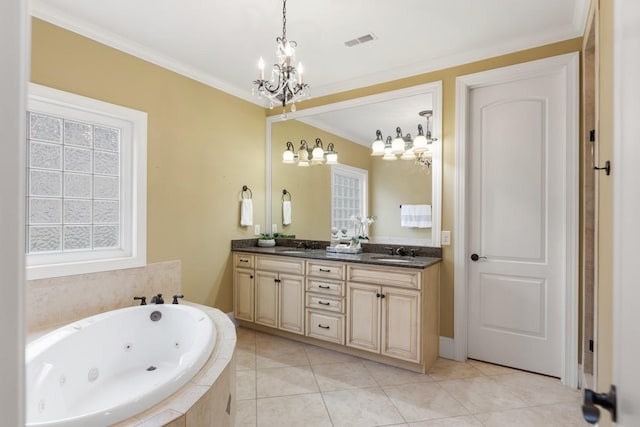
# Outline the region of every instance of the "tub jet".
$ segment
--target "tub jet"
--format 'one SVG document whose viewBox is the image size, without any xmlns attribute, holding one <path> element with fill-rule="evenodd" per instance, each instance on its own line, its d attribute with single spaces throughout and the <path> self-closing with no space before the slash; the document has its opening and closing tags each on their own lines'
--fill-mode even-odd
<svg viewBox="0 0 640 427">
<path fill-rule="evenodd" d="M 145 370 L 148 371 L 153 371 L 157 369 L 158 368 L 154 366 L 150 366 Z"/>
<path fill-rule="evenodd" d="M 159 321 L 161 319 L 162 315 L 163 314 L 159 311 L 153 311 L 150 315 L 150 319 L 155 322 Z"/>
</svg>

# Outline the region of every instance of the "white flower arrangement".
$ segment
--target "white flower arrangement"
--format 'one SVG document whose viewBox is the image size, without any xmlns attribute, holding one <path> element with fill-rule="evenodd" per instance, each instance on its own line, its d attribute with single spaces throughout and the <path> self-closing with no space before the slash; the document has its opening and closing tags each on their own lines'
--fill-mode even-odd
<svg viewBox="0 0 640 427">
<path fill-rule="evenodd" d="M 350 219 L 354 224 L 354 235 L 353 239 L 364 240 L 369 240 L 368 234 L 368 230 L 369 226 L 375 222 L 376 218 L 375 216 L 369 216 L 363 217 L 354 215 L 350 215 Z"/>
</svg>

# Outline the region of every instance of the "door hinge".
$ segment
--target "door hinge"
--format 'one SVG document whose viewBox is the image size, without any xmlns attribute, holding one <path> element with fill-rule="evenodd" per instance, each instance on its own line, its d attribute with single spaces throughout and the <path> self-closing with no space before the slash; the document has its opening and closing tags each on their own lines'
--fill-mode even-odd
<svg viewBox="0 0 640 427">
<path fill-rule="evenodd" d="M 591 142 L 595 142 L 595 138 L 596 136 L 595 131 L 596 133 L 595 129 L 593 129 L 589 131 L 589 141 Z"/>
<path fill-rule="evenodd" d="M 594 352 L 594 343 L 593 339 L 590 339 L 589 342 L 589 350 L 590 352 Z"/>
</svg>

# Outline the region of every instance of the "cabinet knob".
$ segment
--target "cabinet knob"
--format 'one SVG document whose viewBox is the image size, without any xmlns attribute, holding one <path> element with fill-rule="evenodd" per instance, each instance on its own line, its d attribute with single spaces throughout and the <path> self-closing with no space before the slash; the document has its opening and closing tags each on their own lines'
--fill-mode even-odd
<svg viewBox="0 0 640 427">
<path fill-rule="evenodd" d="M 381 294 L 380 293 L 376 293 L 376 297 L 379 298 L 381 297 Z"/>
</svg>

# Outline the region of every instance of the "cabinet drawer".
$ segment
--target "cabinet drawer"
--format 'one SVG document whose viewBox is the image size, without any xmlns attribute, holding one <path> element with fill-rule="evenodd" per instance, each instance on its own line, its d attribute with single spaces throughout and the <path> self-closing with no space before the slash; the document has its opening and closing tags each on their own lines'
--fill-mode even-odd
<svg viewBox="0 0 640 427">
<path fill-rule="evenodd" d="M 347 280 L 355 282 L 377 284 L 388 286 L 394 286 L 415 289 L 421 289 L 421 271 L 407 268 L 398 268 L 388 267 L 349 265 L 347 269 Z"/>
<path fill-rule="evenodd" d="M 324 313 L 306 309 L 306 334 L 307 336 L 344 345 L 344 316 L 340 314 Z"/>
<path fill-rule="evenodd" d="M 322 295 L 310 293 L 306 293 L 306 306 L 309 308 L 332 311 L 342 313 L 344 313 L 344 299 L 340 297 L 329 297 Z"/>
<path fill-rule="evenodd" d="M 306 283 L 306 291 L 311 292 L 320 293 L 330 295 L 344 296 L 344 282 L 339 281 L 321 280 L 322 279 L 307 278 Z"/>
<path fill-rule="evenodd" d="M 325 278 L 339 280 L 344 280 L 345 265 L 341 263 L 336 263 L 324 261 L 307 261 L 307 275 L 320 278 Z"/>
<path fill-rule="evenodd" d="M 234 266 L 244 268 L 253 268 L 254 266 L 254 261 L 255 257 L 253 255 L 242 253 L 235 253 L 234 256 Z"/>
<path fill-rule="evenodd" d="M 288 273 L 302 275 L 304 274 L 304 265 L 305 263 L 303 259 L 297 259 L 278 256 L 263 256 L 261 255 L 256 257 L 256 270 L 271 271 L 282 273 Z"/>
</svg>

